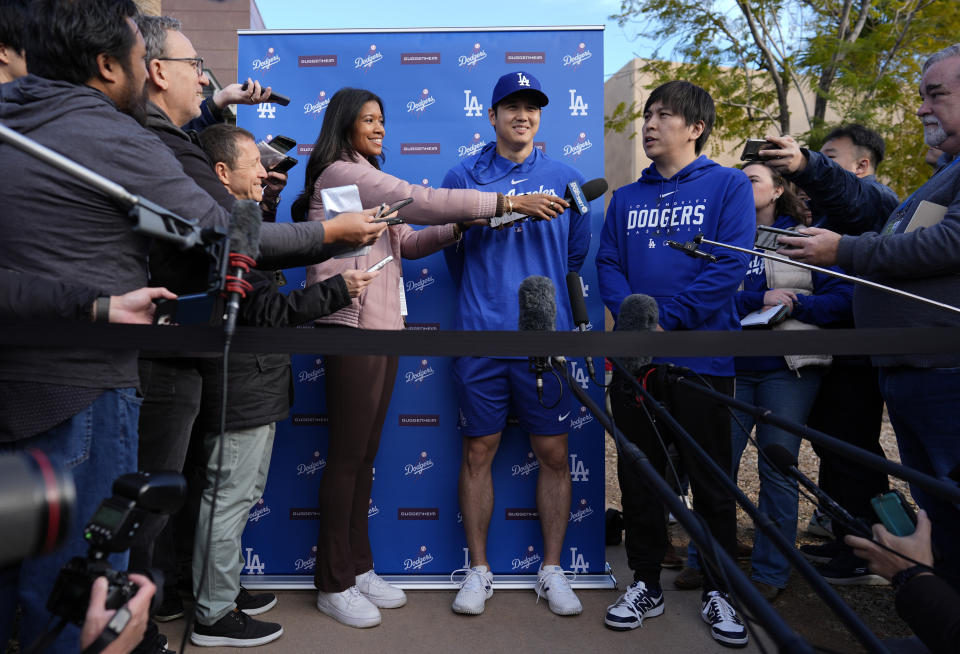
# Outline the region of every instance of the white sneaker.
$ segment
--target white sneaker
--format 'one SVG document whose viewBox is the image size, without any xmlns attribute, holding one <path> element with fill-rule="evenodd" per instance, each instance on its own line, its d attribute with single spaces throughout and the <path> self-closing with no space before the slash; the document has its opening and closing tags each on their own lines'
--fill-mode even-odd
<svg viewBox="0 0 960 654">
<path fill-rule="evenodd" d="M 729 602 L 725 593 L 718 591 L 711 591 L 702 597 L 701 617 L 711 628 L 711 633 L 714 639 L 724 645 L 736 647 L 744 647 L 748 641 L 747 631 L 744 625 Z"/>
<path fill-rule="evenodd" d="M 384 580 L 371 569 L 364 574 L 356 576 L 356 586 L 360 593 L 375 606 L 381 608 L 398 608 L 404 606 L 407 602 L 407 598 L 404 592 Z"/>
<path fill-rule="evenodd" d="M 643 581 L 634 581 L 613 605 L 608 606 L 604 622 L 607 627 L 616 631 L 624 631 L 640 627 L 644 618 L 660 616 L 664 611 L 664 601 L 662 591 L 647 588 Z"/>
<path fill-rule="evenodd" d="M 548 601 L 550 610 L 556 615 L 579 615 L 582 611 L 582 606 L 571 587 L 569 582 L 576 578 L 576 573 L 565 571 L 558 565 L 541 565 L 536 585 L 536 591 L 538 598 L 545 597 Z M 568 574 L 573 576 L 568 579 Z"/>
<path fill-rule="evenodd" d="M 358 628 L 367 628 L 376 626 L 381 623 L 381 616 L 378 608 L 362 595 L 355 585 L 344 591 L 337 593 L 318 592 L 317 603 L 317 608 L 322 612 L 345 625 Z"/>
<path fill-rule="evenodd" d="M 487 566 L 476 566 L 456 570 L 451 574 L 450 581 L 456 581 L 455 576 L 459 574 L 465 575 L 460 584 L 460 588 L 452 605 L 452 610 L 457 613 L 471 615 L 483 614 L 485 601 L 491 597 L 493 593 L 492 585 L 493 577 Z"/>
</svg>

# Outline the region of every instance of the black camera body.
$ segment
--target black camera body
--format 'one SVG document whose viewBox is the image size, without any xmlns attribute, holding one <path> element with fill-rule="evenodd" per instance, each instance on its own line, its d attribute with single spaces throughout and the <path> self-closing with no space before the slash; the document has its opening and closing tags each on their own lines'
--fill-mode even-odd
<svg viewBox="0 0 960 654">
<path fill-rule="evenodd" d="M 113 484 L 113 496 L 104 500 L 85 527 L 84 536 L 90 546 L 86 557 L 74 557 L 60 571 L 47 604 L 48 611 L 80 626 L 84 623 L 92 585 L 96 578 L 102 576 L 108 580 L 106 609 L 116 609 L 124 605 L 138 591 L 138 586 L 129 579 L 126 573 L 110 569 L 107 559 L 108 554 L 127 550 L 146 519 L 152 515 L 173 513 L 181 506 L 186 493 L 186 483 L 181 475 L 174 473 L 150 473 L 138 472 L 121 476 Z"/>
</svg>

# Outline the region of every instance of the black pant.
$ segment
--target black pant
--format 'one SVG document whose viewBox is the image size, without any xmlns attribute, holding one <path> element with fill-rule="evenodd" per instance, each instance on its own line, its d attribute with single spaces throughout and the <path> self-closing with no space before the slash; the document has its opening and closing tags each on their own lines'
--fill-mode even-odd
<svg viewBox="0 0 960 654">
<path fill-rule="evenodd" d="M 820 390 L 808 418 L 808 426 L 875 454 L 885 456 L 879 441 L 883 408 L 883 400 L 880 394 L 876 367 L 835 365 L 822 379 Z M 886 473 L 859 464 L 828 449 L 814 445 L 814 450 L 820 458 L 819 486 L 850 513 L 871 523 L 878 521 L 869 502 L 872 497 L 890 489 Z M 843 527 L 834 523 L 834 533 L 842 542 Z"/>
<path fill-rule="evenodd" d="M 666 550 L 667 528 L 662 507 L 637 471 L 621 457 L 618 461 L 618 475 L 621 490 L 625 532 L 625 545 L 629 567 L 634 571 L 634 579 L 657 587 L 660 582 L 660 565 Z M 653 391 L 658 400 L 664 404 L 678 422 L 724 471 L 729 470 L 731 457 L 730 415 L 725 404 L 709 399 L 693 390 L 669 383 Z M 657 419 L 656 426 L 666 445 L 673 442 L 689 475 L 694 497 L 694 510 L 704 519 L 711 534 L 717 542 L 732 558 L 736 554 L 736 506 L 734 497 L 722 488 L 682 439 L 676 438 L 663 421 Z M 611 388 L 611 403 L 615 421 L 619 429 L 644 452 L 656 470 L 665 470 L 667 456 L 644 409 L 637 404 L 633 393 L 618 374 Z M 731 396 L 734 392 L 734 377 L 703 376 L 713 389 Z M 705 590 L 723 589 L 722 581 L 709 574 Z"/>
</svg>

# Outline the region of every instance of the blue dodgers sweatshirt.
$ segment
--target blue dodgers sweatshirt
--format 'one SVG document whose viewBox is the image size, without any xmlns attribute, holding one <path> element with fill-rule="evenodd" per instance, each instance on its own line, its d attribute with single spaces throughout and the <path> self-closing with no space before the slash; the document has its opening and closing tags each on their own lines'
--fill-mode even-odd
<svg viewBox="0 0 960 654">
<path fill-rule="evenodd" d="M 820 272 L 811 272 L 813 291 L 812 295 L 799 295 L 790 317 L 805 323 L 821 326 L 852 319 L 853 283 Z M 743 283 L 743 289 L 736 293 L 735 301 L 739 318 L 763 307 L 763 296 L 770 289 L 767 283 L 765 258 L 755 255 L 750 259 Z M 735 362 L 736 372 L 764 372 L 785 369 L 787 365 L 783 356 L 759 356 L 755 357 L 736 357 Z M 800 224 L 789 216 L 779 216 L 772 226 L 782 229 L 792 229 Z M 833 266 L 831 270 L 843 272 L 839 267 Z"/>
<path fill-rule="evenodd" d="M 745 274 L 748 255 L 719 247 L 701 246 L 718 258 L 715 263 L 692 258 L 665 245 L 667 240 L 685 242 L 702 233 L 706 239 L 752 249 L 755 229 L 755 210 L 751 184 L 743 171 L 723 167 L 702 155 L 669 179 L 662 177 L 653 164 L 643 171 L 639 180 L 615 191 L 608 208 L 596 259 L 602 300 L 616 319 L 623 299 L 633 293 L 648 294 L 658 302 L 660 326 L 665 330 L 740 330 L 733 297 Z M 654 362 L 669 362 L 688 367 L 702 374 L 729 376 L 735 374 L 731 356 L 654 358 Z"/>
<path fill-rule="evenodd" d="M 556 289 L 557 330 L 571 330 L 573 326 L 565 280 L 568 271 L 579 271 L 588 251 L 591 237 L 590 214 L 581 215 L 571 209 L 550 221 L 528 221 L 498 230 L 476 227 L 467 231 L 460 242 L 445 249 L 444 254 L 452 277 L 458 289 L 458 306 L 455 327 L 462 330 L 518 330 L 518 287 L 527 276 L 538 275 L 550 277 Z M 502 193 L 506 196 L 546 192 L 563 198 L 568 182 L 575 180 L 583 184 L 584 177 L 570 166 L 551 159 L 536 148 L 524 162 L 517 164 L 496 153 L 496 142 L 486 144 L 479 154 L 464 160 L 449 170 L 441 185 L 446 188 L 468 188 Z"/>
</svg>

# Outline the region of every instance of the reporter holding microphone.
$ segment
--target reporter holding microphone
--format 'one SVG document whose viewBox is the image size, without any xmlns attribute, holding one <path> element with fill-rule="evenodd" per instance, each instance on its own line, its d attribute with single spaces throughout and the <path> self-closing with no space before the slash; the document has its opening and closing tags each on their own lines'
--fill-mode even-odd
<svg viewBox="0 0 960 654">
<path fill-rule="evenodd" d="M 370 329 L 403 329 L 400 257 L 413 259 L 426 256 L 458 241 L 466 228 L 511 211 L 551 219 L 567 204 L 559 197 L 542 195 L 507 198 L 501 194 L 467 190 L 435 189 L 411 184 L 380 170 L 385 132 L 382 99 L 368 90 L 343 88 L 332 97 L 305 173 L 304 190 L 291 209 L 294 220 L 323 220 L 322 189 L 356 184 L 363 204 L 393 203 L 411 196 L 414 201 L 402 213 L 409 222 L 434 225 L 418 231 L 405 224 L 391 225 L 365 256 L 329 260 L 307 269 L 308 285 L 350 269 L 366 270 L 391 255 L 391 259 L 361 298 L 355 299 L 351 305 L 316 322 L 321 325 Z M 399 364 L 396 356 L 328 356 L 326 361 L 329 449 L 319 494 L 320 519 L 315 577 L 318 609 L 344 624 L 360 628 L 377 626 L 381 620 L 379 608 L 394 608 L 406 604 L 405 594 L 375 575 L 367 530 L 367 512 L 372 480 L 372 468 Z"/>
</svg>

